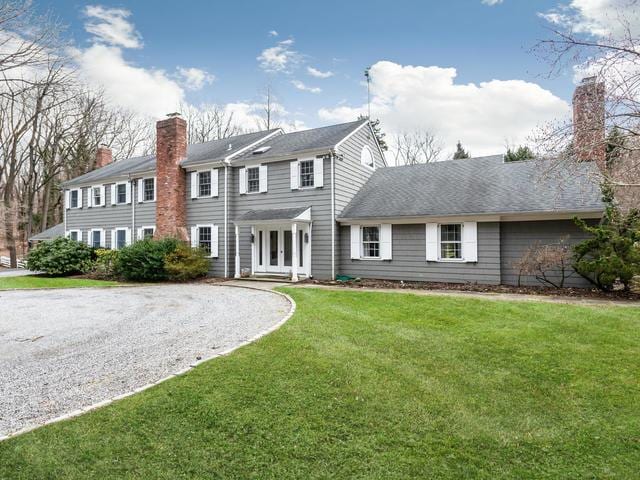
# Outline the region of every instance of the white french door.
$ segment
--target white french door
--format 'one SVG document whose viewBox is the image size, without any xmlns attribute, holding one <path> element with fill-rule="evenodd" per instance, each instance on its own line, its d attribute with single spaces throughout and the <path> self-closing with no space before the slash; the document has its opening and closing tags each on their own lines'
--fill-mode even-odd
<svg viewBox="0 0 640 480">
<path fill-rule="evenodd" d="M 294 240 L 291 226 L 256 226 L 252 252 L 255 271 L 261 273 L 289 274 L 292 270 L 293 262 L 293 244 Z M 310 260 L 309 225 L 299 223 L 297 231 L 296 246 L 298 257 L 297 270 L 298 274 L 307 275 Z"/>
</svg>

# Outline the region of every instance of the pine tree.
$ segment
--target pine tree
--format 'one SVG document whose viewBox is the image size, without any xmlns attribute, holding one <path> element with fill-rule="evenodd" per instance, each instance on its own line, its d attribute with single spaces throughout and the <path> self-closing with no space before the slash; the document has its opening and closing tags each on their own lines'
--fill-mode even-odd
<svg viewBox="0 0 640 480">
<path fill-rule="evenodd" d="M 509 147 L 504 157 L 504 162 L 514 162 L 528 160 L 535 158 L 533 151 L 527 146 L 520 146 L 516 149 L 512 151 Z"/>
<path fill-rule="evenodd" d="M 453 160 L 459 159 L 463 159 L 470 158 L 470 153 L 464 149 L 460 141 L 457 142 L 456 150 L 453 156 Z"/>
<path fill-rule="evenodd" d="M 375 120 L 369 120 L 372 129 L 375 135 L 377 140 L 380 147 L 383 151 L 388 151 L 388 146 L 384 138 L 386 134 L 382 132 L 379 118 Z M 358 116 L 358 120 L 363 120 L 369 118 L 363 115 Z"/>
</svg>

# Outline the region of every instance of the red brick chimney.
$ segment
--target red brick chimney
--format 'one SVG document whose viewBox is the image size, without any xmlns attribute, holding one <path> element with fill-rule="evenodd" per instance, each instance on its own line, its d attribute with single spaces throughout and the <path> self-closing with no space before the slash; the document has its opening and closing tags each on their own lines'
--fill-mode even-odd
<svg viewBox="0 0 640 480">
<path fill-rule="evenodd" d="M 573 142 L 575 155 L 578 161 L 595 161 L 602 170 L 605 165 L 606 146 L 605 139 L 605 83 L 597 81 L 596 77 L 587 77 L 577 86 L 573 95 L 573 121 L 574 137 Z"/>
<path fill-rule="evenodd" d="M 97 149 L 96 153 L 96 157 L 95 168 L 100 168 L 106 166 L 112 162 L 112 153 L 111 149 L 107 146 L 102 143 Z"/>
<path fill-rule="evenodd" d="M 188 239 L 186 223 L 186 175 L 179 163 L 187 156 L 187 123 L 178 113 L 168 114 L 168 118 L 157 122 L 156 127 L 157 132 L 156 145 L 156 234 L 159 238 L 166 237 L 176 237 L 184 240 Z"/>
</svg>

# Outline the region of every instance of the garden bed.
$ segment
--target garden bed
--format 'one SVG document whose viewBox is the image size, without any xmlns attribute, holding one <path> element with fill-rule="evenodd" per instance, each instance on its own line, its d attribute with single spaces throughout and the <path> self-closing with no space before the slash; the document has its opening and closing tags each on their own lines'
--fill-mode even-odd
<svg viewBox="0 0 640 480">
<path fill-rule="evenodd" d="M 490 285 L 471 283 L 411 282 L 374 279 L 359 279 L 345 282 L 335 281 L 309 280 L 305 283 L 336 286 L 358 289 L 363 288 L 420 290 L 439 290 L 504 294 L 521 294 L 570 297 L 575 298 L 586 298 L 616 300 L 629 300 L 640 301 L 640 294 L 622 290 L 617 290 L 606 292 L 593 288 L 554 288 L 539 286 L 526 286 L 518 287 L 506 285 Z"/>
</svg>

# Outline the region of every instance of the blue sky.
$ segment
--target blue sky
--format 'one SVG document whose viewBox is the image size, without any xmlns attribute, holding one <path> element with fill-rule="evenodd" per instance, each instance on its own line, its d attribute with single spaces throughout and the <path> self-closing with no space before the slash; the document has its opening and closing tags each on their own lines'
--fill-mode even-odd
<svg viewBox="0 0 640 480">
<path fill-rule="evenodd" d="M 362 70 L 374 64 L 374 116 L 380 116 L 392 133 L 413 128 L 435 130 L 449 143 L 459 137 L 479 153 L 489 153 L 508 142 L 520 142 L 536 122 L 567 114 L 573 86 L 573 71 L 547 79 L 548 66 L 528 50 L 541 38 L 549 37 L 548 22 L 538 14 L 553 11 L 569 12 L 577 22 L 592 14 L 591 6 L 616 0 L 531 1 L 513 0 L 494 1 L 466 0 L 444 2 L 428 1 L 274 1 L 270 2 L 228 1 L 186 1 L 84 2 L 59 0 L 39 3 L 43 9 L 50 9 L 67 24 L 75 45 L 79 63 L 89 82 L 100 83 L 100 68 L 107 70 L 106 90 L 115 102 L 155 117 L 178 100 L 194 105 L 211 103 L 239 110 L 238 118 L 250 123 L 265 85 L 272 84 L 282 111 L 282 123 L 290 128 L 312 127 L 349 119 L 361 112 L 367 99 Z M 518 118 L 523 125 L 515 129 L 511 126 Z M 481 84 L 494 81 L 487 89 Z M 143 99 L 154 91 L 154 98 Z M 483 129 L 473 126 L 483 122 Z M 465 129 L 479 130 L 467 134 Z"/>
</svg>

